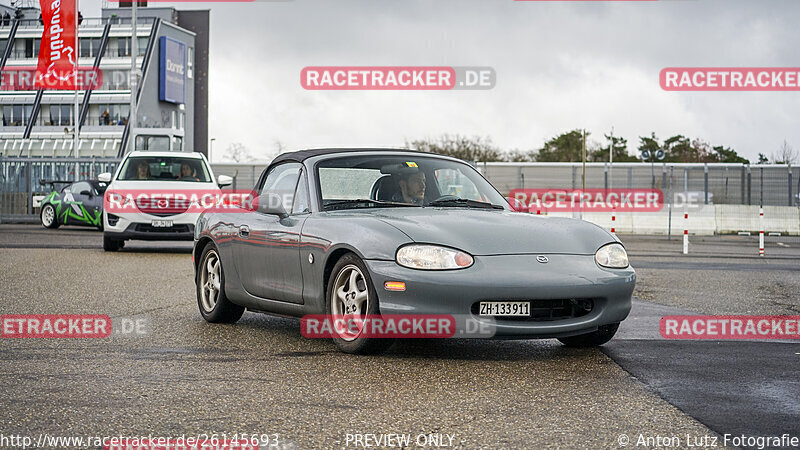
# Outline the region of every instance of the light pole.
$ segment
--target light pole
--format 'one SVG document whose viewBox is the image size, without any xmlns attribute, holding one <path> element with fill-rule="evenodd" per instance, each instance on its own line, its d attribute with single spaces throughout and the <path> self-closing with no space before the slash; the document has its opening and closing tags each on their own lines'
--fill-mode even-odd
<svg viewBox="0 0 800 450">
<path fill-rule="evenodd" d="M 216 139 L 217 138 L 211 138 L 210 140 L 208 154 L 208 158 L 210 164 L 212 161 L 212 156 L 213 144 Z"/>
<path fill-rule="evenodd" d="M 131 91 L 129 110 L 130 109 L 128 122 L 130 147 L 132 151 L 136 150 L 137 103 L 137 96 L 139 80 L 139 68 L 137 64 L 138 48 L 137 19 L 137 12 L 138 0 L 131 1 L 131 46 L 130 44 L 131 58 L 130 91 Z"/>
</svg>

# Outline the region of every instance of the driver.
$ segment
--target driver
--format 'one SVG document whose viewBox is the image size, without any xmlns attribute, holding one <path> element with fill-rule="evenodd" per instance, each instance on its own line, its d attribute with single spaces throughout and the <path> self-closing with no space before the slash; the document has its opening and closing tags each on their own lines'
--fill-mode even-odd
<svg viewBox="0 0 800 450">
<path fill-rule="evenodd" d="M 181 166 L 181 170 L 178 179 L 186 181 L 199 181 L 199 179 L 195 176 L 195 172 L 191 166 L 185 162 Z"/>
<path fill-rule="evenodd" d="M 144 161 L 140 161 L 137 166 L 137 179 L 142 180 L 147 180 L 151 178 L 150 172 L 150 168 L 148 162 Z"/>
<path fill-rule="evenodd" d="M 426 178 L 424 173 L 420 171 L 412 173 L 402 173 L 397 175 L 398 177 L 397 184 L 401 190 L 392 197 L 392 201 L 397 202 L 423 205 L 426 186 Z"/>
</svg>

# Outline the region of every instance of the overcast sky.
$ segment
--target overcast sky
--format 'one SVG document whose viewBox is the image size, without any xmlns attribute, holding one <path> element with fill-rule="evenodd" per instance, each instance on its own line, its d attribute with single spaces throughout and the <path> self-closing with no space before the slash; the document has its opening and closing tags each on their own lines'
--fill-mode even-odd
<svg viewBox="0 0 800 450">
<path fill-rule="evenodd" d="M 799 42 L 800 4 L 797 0 L 664 0 L 653 2 L 516 2 L 511 0 L 298 0 L 286 2 L 218 3 L 150 3 L 185 9 L 211 9 L 210 132 L 217 157 L 233 142 L 240 142 L 261 159 L 275 152 L 277 140 L 288 149 L 325 146 L 399 146 L 407 140 L 450 134 L 489 136 L 501 149 L 538 149 L 546 139 L 574 128 L 586 128 L 597 141 L 612 129 L 629 140 L 629 151 L 634 152 L 639 136 L 654 132 L 662 139 L 678 133 L 731 147 L 753 161 L 759 152 L 772 154 L 785 139 L 796 148 L 800 148 L 800 92 L 667 92 L 660 89 L 658 77 L 661 68 L 686 66 L 769 67 L 800 67 Z M 301 68 L 316 65 L 420 65 L 493 66 L 498 76 L 495 89 L 483 91 L 305 91 L 300 84 Z"/>
</svg>

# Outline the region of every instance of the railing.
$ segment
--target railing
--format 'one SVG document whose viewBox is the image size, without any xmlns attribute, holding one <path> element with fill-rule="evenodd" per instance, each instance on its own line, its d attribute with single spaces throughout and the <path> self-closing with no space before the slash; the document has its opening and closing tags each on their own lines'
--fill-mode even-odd
<svg viewBox="0 0 800 450">
<path fill-rule="evenodd" d="M 80 179 L 94 179 L 99 174 L 105 172 L 113 172 L 119 163 L 119 158 L 16 158 L 0 157 L 0 222 L 29 222 L 37 219 L 38 212 L 33 204 L 33 197 L 37 195 L 46 195 L 50 187 L 40 185 L 39 180 L 44 179 L 75 180 Z"/>
<path fill-rule="evenodd" d="M 83 18 L 79 24 L 79 28 L 102 27 L 107 23 L 111 23 L 113 25 L 131 25 L 131 18 L 110 17 L 108 18 Z M 42 28 L 43 26 L 42 22 L 38 19 L 21 19 L 19 22 L 19 27 L 27 29 L 34 28 Z M 137 17 L 137 25 L 150 25 L 154 22 L 155 18 L 149 17 Z"/>
</svg>

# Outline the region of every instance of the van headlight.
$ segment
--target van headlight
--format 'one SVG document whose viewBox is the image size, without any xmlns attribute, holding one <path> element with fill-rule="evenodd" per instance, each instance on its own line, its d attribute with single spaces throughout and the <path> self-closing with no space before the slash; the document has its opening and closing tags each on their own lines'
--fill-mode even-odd
<svg viewBox="0 0 800 450">
<path fill-rule="evenodd" d="M 473 264 L 474 260 L 472 256 L 462 251 L 445 247 L 433 245 L 412 244 L 399 248 L 396 254 L 396 262 L 400 265 L 409 268 L 427 270 L 442 270 L 461 269 L 469 267 Z"/>
<path fill-rule="evenodd" d="M 601 266 L 609 268 L 626 268 L 629 264 L 627 253 L 622 245 L 618 243 L 613 243 L 604 246 L 597 250 L 595 257 L 596 262 Z"/>
</svg>

